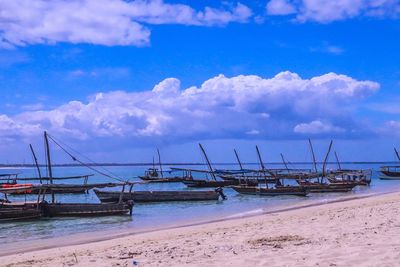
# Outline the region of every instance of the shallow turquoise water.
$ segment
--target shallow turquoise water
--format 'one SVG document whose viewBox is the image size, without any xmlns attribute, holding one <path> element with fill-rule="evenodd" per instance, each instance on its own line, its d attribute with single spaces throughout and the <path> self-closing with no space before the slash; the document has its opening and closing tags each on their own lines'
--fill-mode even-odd
<svg viewBox="0 0 400 267">
<path fill-rule="evenodd" d="M 317 200 L 322 200 L 363 193 L 381 192 L 395 190 L 400 187 L 400 181 L 384 181 L 378 179 L 378 173 L 379 165 L 368 164 L 345 165 L 344 168 L 370 168 L 374 169 L 371 187 L 358 187 L 350 193 L 330 194 L 312 194 L 307 197 L 293 197 L 289 196 L 273 197 L 265 197 L 240 195 L 228 188 L 224 190 L 229 200 L 223 201 L 192 202 L 149 204 L 136 204 L 134 208 L 133 217 L 123 216 L 92 218 L 72 218 L 44 219 L 36 221 L 0 224 L 0 237 L 2 244 L 55 237 L 87 232 L 106 230 L 140 229 L 157 228 L 197 221 L 222 218 L 228 216 L 262 209 L 266 210 L 298 203 L 304 203 Z M 106 167 L 111 171 L 121 177 L 132 180 L 138 179 L 133 177 L 142 174 L 147 167 Z M 174 190 L 178 189 L 189 190 L 181 183 L 167 183 L 163 184 L 150 184 L 134 186 L 136 190 Z M 57 201 L 64 202 L 99 202 L 94 192 L 88 194 L 76 195 L 57 195 Z M 89 174 L 94 172 L 85 168 L 77 167 L 60 167 L 54 169 L 54 176 Z M 0 173 L 19 172 L 21 177 L 31 177 L 36 174 L 34 169 L 27 168 L 23 169 L 1 169 Z M 110 180 L 96 175 L 89 179 L 90 182 L 110 182 Z M 35 199 L 34 197 L 19 196 L 9 198 L 13 200 Z M 202 169 L 200 165 L 193 168 Z M 231 166 L 221 166 L 221 168 L 228 168 Z"/>
</svg>

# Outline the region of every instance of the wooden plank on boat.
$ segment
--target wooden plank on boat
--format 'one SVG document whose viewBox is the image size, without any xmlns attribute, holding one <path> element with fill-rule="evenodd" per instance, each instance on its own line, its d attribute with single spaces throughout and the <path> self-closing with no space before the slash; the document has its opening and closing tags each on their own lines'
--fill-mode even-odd
<svg viewBox="0 0 400 267">
<path fill-rule="evenodd" d="M 181 201 L 206 201 L 213 200 L 215 201 L 219 199 L 220 194 L 212 190 L 208 191 L 196 191 L 183 190 L 179 191 L 142 191 L 126 192 L 122 193 L 122 201 L 132 200 L 136 203 L 137 202 L 158 202 Z M 94 190 L 95 194 L 97 195 L 101 202 L 117 202 L 121 196 L 121 192 L 111 191 L 106 191 Z"/>
</svg>

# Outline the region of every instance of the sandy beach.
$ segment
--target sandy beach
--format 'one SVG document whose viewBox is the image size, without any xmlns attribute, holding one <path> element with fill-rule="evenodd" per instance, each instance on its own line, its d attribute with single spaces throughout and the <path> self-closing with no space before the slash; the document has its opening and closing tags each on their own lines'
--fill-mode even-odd
<svg viewBox="0 0 400 267">
<path fill-rule="evenodd" d="M 52 243 L 51 239 L 45 241 L 55 248 L 8 255 L 0 258 L 0 266 L 14 267 L 19 266 L 161 266 L 361 266 L 396 266 L 400 261 L 400 209 L 400 192 L 344 201 L 249 217 L 139 234 L 134 234 L 99 242 L 94 242 L 71 246 L 62 246 L 62 242 Z"/>
</svg>

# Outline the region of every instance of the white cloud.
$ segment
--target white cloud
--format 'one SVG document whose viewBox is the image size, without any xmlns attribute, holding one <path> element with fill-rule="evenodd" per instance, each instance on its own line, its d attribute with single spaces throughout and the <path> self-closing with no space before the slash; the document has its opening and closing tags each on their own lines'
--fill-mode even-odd
<svg viewBox="0 0 400 267">
<path fill-rule="evenodd" d="M 384 123 L 383 127 L 380 128 L 380 132 L 386 135 L 393 136 L 400 136 L 400 121 L 392 120 Z"/>
<path fill-rule="evenodd" d="M 303 79 L 297 74 L 286 71 L 268 79 L 253 75 L 241 75 L 230 78 L 220 75 L 206 81 L 199 87 L 182 88 L 178 79 L 168 78 L 158 84 L 151 90 L 140 92 L 113 91 L 106 93 L 99 93 L 92 97 L 85 103 L 78 101 L 72 101 L 54 109 L 24 112 L 13 116 L 1 115 L 0 135 L 14 138 L 37 136 L 45 129 L 57 135 L 69 138 L 87 139 L 106 138 L 125 140 L 135 140 L 139 144 L 154 138 L 161 138 L 166 142 L 179 142 L 189 140 L 223 138 L 296 138 L 296 133 L 315 132 L 329 134 L 347 132 L 351 134 L 353 129 L 359 127 L 353 111 L 358 103 L 378 90 L 379 84 L 369 81 L 359 81 L 347 76 L 330 73 L 309 79 Z M 311 125 L 301 123 L 312 121 Z"/>
<path fill-rule="evenodd" d="M 54 1 L 38 0 L 0 0 L 0 46 L 4 47 L 21 46 L 32 44 L 52 44 L 60 42 L 97 44 L 110 46 L 115 45 L 129 45 L 140 46 L 145 45 L 149 42 L 150 30 L 144 25 L 149 24 L 178 24 L 203 26 L 218 25 L 223 25 L 233 22 L 246 22 L 252 15 L 252 11 L 246 6 L 240 3 L 219 9 L 206 7 L 201 11 L 197 11 L 189 6 L 181 4 L 168 4 L 160 0 L 145 1 L 141 0 L 132 1 L 118 0 L 58 0 Z"/>
<path fill-rule="evenodd" d="M 324 42 L 321 46 L 311 47 L 310 50 L 312 52 L 329 53 L 327 54 L 339 55 L 343 53 L 344 51 L 341 47 L 329 44 L 329 43 Z"/>
<path fill-rule="evenodd" d="M 299 124 L 294 127 L 294 132 L 304 134 L 325 134 L 344 133 L 345 131 L 346 130 L 340 127 L 337 127 L 333 125 L 329 122 L 324 123 L 319 120 L 316 120 L 309 123 L 303 123 Z"/>
<path fill-rule="evenodd" d="M 294 5 L 285 0 L 272 0 L 268 2 L 267 7 L 267 11 L 268 15 L 287 15 L 291 14 L 296 13 L 296 9 Z"/>
<path fill-rule="evenodd" d="M 273 0 L 268 3 L 267 8 L 269 15 L 286 15 L 296 13 L 296 20 L 301 22 L 312 21 L 323 23 L 331 23 L 329 22 L 354 18 L 363 16 L 370 17 L 383 17 L 398 18 L 400 14 L 400 4 L 398 0 L 338 0 L 334 1 L 328 0 L 303 0 L 295 1 Z"/>
</svg>

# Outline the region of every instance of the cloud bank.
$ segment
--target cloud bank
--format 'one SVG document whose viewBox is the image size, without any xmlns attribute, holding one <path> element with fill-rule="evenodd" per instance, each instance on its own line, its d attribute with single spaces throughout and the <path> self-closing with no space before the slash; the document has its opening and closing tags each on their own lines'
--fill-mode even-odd
<svg viewBox="0 0 400 267">
<path fill-rule="evenodd" d="M 232 22 L 244 23 L 252 16 L 252 11 L 246 6 L 240 3 L 225 5 L 219 9 L 208 7 L 198 11 L 187 5 L 179 4 L 168 4 L 160 0 L 152 0 L 148 1 L 142 0 L 131 1 L 119 0 L 56 0 L 52 1 L 42 0 L 0 0 L 0 45 L 4 47 L 24 46 L 31 44 L 53 44 L 61 42 L 75 43 L 86 43 L 110 46 L 115 45 L 127 45 L 140 46 L 148 44 L 151 32 L 147 25 L 152 24 L 175 24 L 205 26 L 220 25 L 225 25 Z"/>
<path fill-rule="evenodd" d="M 331 73 L 305 80 L 295 73 L 284 71 L 271 78 L 263 78 L 255 75 L 228 77 L 220 75 L 205 81 L 200 87 L 181 88 L 180 80 L 173 78 L 169 78 L 162 81 L 151 90 L 138 92 L 115 91 L 97 94 L 88 98 L 87 102 L 73 101 L 51 110 L 28 111 L 12 116 L 0 115 L 0 137 L 17 140 L 30 138 L 41 135 L 43 130 L 47 130 L 57 136 L 70 139 L 89 140 L 99 138 L 125 140 L 134 140 L 138 143 L 156 139 L 174 143 L 204 139 L 230 138 L 249 139 L 280 139 L 303 138 L 310 135 L 351 137 L 365 129 L 358 122 L 355 112 L 357 105 L 374 93 L 379 89 L 379 84 L 371 81 L 360 81 L 347 76 Z"/>
<path fill-rule="evenodd" d="M 294 15 L 296 20 L 300 22 L 312 21 L 322 23 L 326 23 L 359 17 L 398 18 L 400 14 L 400 2 L 397 0 L 338 0 L 334 1 L 328 0 L 272 0 L 267 3 L 267 15 Z"/>
</svg>

